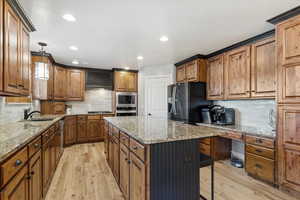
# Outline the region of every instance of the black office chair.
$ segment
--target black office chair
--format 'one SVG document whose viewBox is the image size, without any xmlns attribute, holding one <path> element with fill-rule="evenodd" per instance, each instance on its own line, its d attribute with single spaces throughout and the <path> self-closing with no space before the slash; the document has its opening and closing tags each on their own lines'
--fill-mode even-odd
<svg viewBox="0 0 300 200">
<path fill-rule="evenodd" d="M 204 154 L 200 153 L 200 164 L 199 168 L 208 167 L 206 166 L 211 166 L 211 200 L 214 200 L 214 159 L 211 157 Z M 201 199 L 205 199 L 203 200 L 207 199 L 200 194 Z"/>
</svg>

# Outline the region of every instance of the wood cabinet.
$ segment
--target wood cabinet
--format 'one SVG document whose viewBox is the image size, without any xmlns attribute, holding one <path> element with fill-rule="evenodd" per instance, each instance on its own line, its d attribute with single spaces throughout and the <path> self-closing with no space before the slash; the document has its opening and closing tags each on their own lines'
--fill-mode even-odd
<svg viewBox="0 0 300 200">
<path fill-rule="evenodd" d="M 51 165 L 51 155 L 50 142 L 48 139 L 48 141 L 44 143 L 42 148 L 43 160 L 43 195 L 47 194 L 48 188 L 50 184 L 51 170 L 52 172 Z M 47 134 L 49 134 L 48 132 Z"/>
<path fill-rule="evenodd" d="M 113 173 L 117 182 L 119 183 L 120 174 L 119 173 L 120 168 L 119 164 L 120 160 L 119 161 L 120 144 L 118 138 L 114 137 L 112 138 L 113 142 L 112 140 L 113 148 Z"/>
<path fill-rule="evenodd" d="M 65 68 L 57 66 L 54 66 L 54 81 L 53 92 L 54 100 L 65 100 L 67 95 L 66 96 L 67 88 L 67 78 L 66 73 L 67 75 L 67 71 Z"/>
<path fill-rule="evenodd" d="M 208 58 L 207 75 L 207 98 L 210 100 L 220 100 L 224 99 L 224 58 L 223 54 L 209 59 Z"/>
<path fill-rule="evenodd" d="M 3 41 L 4 43 L 3 38 L 4 33 L 3 30 L 3 26 L 0 26 L 0 46 L 1 50 L 0 57 L 0 80 L 4 80 L 4 74 L 3 55 L 4 46 Z M 3 19 L 4 15 L 3 17 L 4 5 L 4 0 L 0 0 L 0 21 L 3 22 Z M 0 81 L 0 92 L 3 92 L 3 81 Z"/>
<path fill-rule="evenodd" d="M 145 164 L 141 161 L 132 153 L 130 153 L 130 200 L 137 200 L 146 199 L 146 192 L 145 187 L 146 181 Z"/>
<path fill-rule="evenodd" d="M 8 2 L 4 1 L 4 50 L 4 71 L 0 70 L 2 72 L 1 76 L 3 76 L 4 83 L 3 88 L 1 83 L 1 88 L 7 93 L 11 93 L 17 95 L 23 95 L 28 96 L 30 92 L 30 48 L 29 50 L 30 43 L 30 39 L 29 32 L 22 22 L 19 17 L 11 7 Z M 2 0 L 1 2 L 1 9 L 2 7 Z M 1 45 L 2 43 L 2 37 L 1 39 Z"/>
<path fill-rule="evenodd" d="M 55 114 L 53 115 L 60 114 L 65 114 L 66 107 L 65 102 L 49 101 L 42 101 L 40 102 L 41 106 L 41 113 L 44 114 Z"/>
<path fill-rule="evenodd" d="M 41 151 L 39 151 L 30 159 L 29 166 L 29 178 L 30 176 L 29 183 L 29 200 L 41 200 L 42 198 L 42 185 L 43 187 L 42 180 L 42 155 Z"/>
<path fill-rule="evenodd" d="M 129 182 L 130 175 L 129 177 L 130 169 L 129 152 L 129 150 L 124 144 L 120 144 L 120 188 L 123 193 L 125 200 L 129 200 L 129 186 L 130 180 Z"/>
<path fill-rule="evenodd" d="M 300 103 L 300 89 L 299 85 L 300 81 L 299 82 L 300 68 L 300 42 L 299 38 L 300 32 L 300 15 L 297 16 L 277 25 L 276 29 L 277 35 L 277 53 L 278 75 L 278 103 Z"/>
<path fill-rule="evenodd" d="M 201 139 L 200 141 L 199 148 L 200 153 L 210 156 L 216 161 L 221 160 L 229 159 L 231 154 L 231 141 L 227 139 L 219 137 L 216 137 L 214 138 Z"/>
<path fill-rule="evenodd" d="M 137 92 L 138 88 L 137 83 L 138 79 L 137 81 L 138 76 L 137 72 L 121 71 L 115 71 L 114 74 L 114 87 L 115 91 L 122 92 Z"/>
<path fill-rule="evenodd" d="M 177 67 L 176 70 L 176 81 L 179 82 L 186 82 L 184 81 L 191 82 L 206 82 L 206 63 L 204 59 L 196 59 L 185 64 Z"/>
<path fill-rule="evenodd" d="M 72 101 L 82 101 L 84 100 L 85 88 L 85 71 L 76 69 L 67 69 L 67 82 L 68 80 L 67 89 L 67 100 Z"/>
<path fill-rule="evenodd" d="M 244 46 L 246 47 L 241 47 L 239 48 L 226 53 L 225 56 L 226 65 L 225 70 L 225 86 L 226 84 L 225 94 L 227 99 L 237 99 L 250 98 L 250 63 L 250 46 Z"/>
<path fill-rule="evenodd" d="M 88 116 L 87 123 L 87 132 L 89 140 L 90 141 L 99 141 L 104 139 L 103 130 L 101 124 L 101 116 L 99 115 L 90 115 L 92 116 Z"/>
<path fill-rule="evenodd" d="M 13 179 L 9 183 L 0 193 L 1 200 L 29 200 L 28 178 L 28 168 L 26 165 L 25 167 L 21 169 Z"/>
<path fill-rule="evenodd" d="M 77 141 L 80 142 L 88 142 L 89 140 L 89 138 L 87 132 L 87 116 L 77 116 Z"/>
<path fill-rule="evenodd" d="M 65 117 L 64 124 L 64 144 L 65 146 L 74 144 L 76 143 L 77 133 L 77 121 L 76 116 L 67 116 L 69 117 Z"/>
<path fill-rule="evenodd" d="M 298 104 L 296 105 L 280 105 L 278 109 L 278 159 L 279 177 L 279 181 L 280 185 L 289 188 L 293 189 L 300 192 L 300 178 L 299 174 L 300 166 L 300 134 L 299 129 L 300 123 L 298 123 L 300 119 L 300 105 Z"/>
<path fill-rule="evenodd" d="M 275 98 L 276 82 L 275 77 L 276 79 L 276 66 L 275 61 L 276 63 L 275 52 L 275 38 L 270 38 L 256 43 L 251 46 L 251 98 Z"/>
</svg>

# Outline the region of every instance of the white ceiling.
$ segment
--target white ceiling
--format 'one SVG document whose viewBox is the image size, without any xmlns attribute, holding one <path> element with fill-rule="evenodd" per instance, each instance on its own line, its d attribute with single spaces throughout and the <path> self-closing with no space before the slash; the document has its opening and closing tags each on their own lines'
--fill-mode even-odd
<svg viewBox="0 0 300 200">
<path fill-rule="evenodd" d="M 137 68 L 137 62 L 136 57 L 140 55 L 144 57 L 142 66 L 162 65 L 176 62 L 196 54 L 207 54 L 274 28 L 272 24 L 267 24 L 266 20 L 300 5 L 298 0 L 192 0 L 18 0 L 21 4 L 37 29 L 32 35 L 32 50 L 39 50 L 37 43 L 41 41 L 48 43 L 47 52 L 51 53 L 57 62 L 70 65 L 73 59 L 78 59 L 81 66 L 100 68 L 125 67 Z M 74 15 L 78 20 L 74 23 L 68 22 L 61 18 L 66 13 Z M 158 40 L 163 35 L 169 36 L 169 42 L 163 43 Z M 72 45 L 78 46 L 79 50 L 75 52 L 68 49 Z"/>
</svg>

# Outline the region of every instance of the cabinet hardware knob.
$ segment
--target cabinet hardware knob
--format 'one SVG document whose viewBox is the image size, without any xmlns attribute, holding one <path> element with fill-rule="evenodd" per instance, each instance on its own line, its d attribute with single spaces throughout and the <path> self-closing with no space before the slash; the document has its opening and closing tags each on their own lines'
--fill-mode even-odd
<svg viewBox="0 0 300 200">
<path fill-rule="evenodd" d="M 259 164 L 255 164 L 255 167 L 262 169 L 262 166 Z"/>
<path fill-rule="evenodd" d="M 36 173 L 33 171 L 29 174 L 34 175 Z"/>
<path fill-rule="evenodd" d="M 29 180 L 30 178 L 31 180 L 31 176 L 29 175 L 25 178 Z"/>
<path fill-rule="evenodd" d="M 139 148 L 136 146 L 134 146 L 133 149 L 136 150 Z"/>
<path fill-rule="evenodd" d="M 35 148 L 39 148 L 40 146 L 38 143 L 34 145 Z"/>
<path fill-rule="evenodd" d="M 262 151 L 258 149 L 254 150 L 259 153 L 263 152 Z"/>
<path fill-rule="evenodd" d="M 17 167 L 21 165 L 22 163 L 22 161 L 20 160 L 16 160 L 15 165 Z"/>
</svg>

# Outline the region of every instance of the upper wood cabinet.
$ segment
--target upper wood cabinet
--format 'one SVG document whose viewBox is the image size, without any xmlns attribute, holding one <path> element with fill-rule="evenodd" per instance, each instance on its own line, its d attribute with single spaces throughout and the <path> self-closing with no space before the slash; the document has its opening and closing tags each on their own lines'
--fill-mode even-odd
<svg viewBox="0 0 300 200">
<path fill-rule="evenodd" d="M 197 59 L 180 66 L 179 65 L 176 69 L 176 81 L 179 82 L 186 82 L 184 81 L 191 82 L 206 82 L 206 63 L 204 59 Z"/>
<path fill-rule="evenodd" d="M 29 51 L 30 39 L 29 32 L 22 22 L 19 17 L 14 11 L 9 4 L 5 0 L 4 5 L 4 54 L 4 68 L 3 73 L 1 69 L 1 71 L 3 74 L 4 85 L 3 86 L 3 92 L 10 93 L 17 95 L 24 95 L 28 96 L 30 92 L 30 49 Z M 2 6 L 2 0 L 1 2 L 1 8 Z"/>
<path fill-rule="evenodd" d="M 277 25 L 276 29 L 277 35 L 277 53 L 278 75 L 278 103 L 300 103 L 300 89 L 299 85 L 300 83 L 299 79 L 300 73 L 300 15 L 295 17 Z"/>
<path fill-rule="evenodd" d="M 67 69 L 67 79 L 68 83 L 67 94 L 67 100 L 74 101 L 82 101 L 84 100 L 85 86 L 85 71 L 81 70 L 73 69 Z"/>
<path fill-rule="evenodd" d="M 300 192 L 300 173 L 299 175 L 300 167 L 300 123 L 298 123 L 300 119 L 300 105 L 280 105 L 278 109 L 278 158 L 279 180 L 279 185 L 290 188 Z"/>
<path fill-rule="evenodd" d="M 207 76 L 207 98 L 210 100 L 220 100 L 224 99 L 224 58 L 223 53 L 222 55 L 208 59 Z"/>
<path fill-rule="evenodd" d="M 238 99 L 249 98 L 250 96 L 250 46 L 244 46 L 246 47 L 241 47 L 239 48 L 226 53 L 225 56 L 225 61 L 226 65 L 225 70 L 225 86 L 226 84 L 225 94 L 227 99 Z"/>
<path fill-rule="evenodd" d="M 276 84 L 275 77 L 276 79 L 276 66 L 275 61 L 276 63 L 275 50 L 275 38 L 270 38 L 256 43 L 251 46 L 251 97 L 255 98 L 275 98 Z"/>
<path fill-rule="evenodd" d="M 67 85 L 67 78 L 66 80 L 67 71 L 65 68 L 57 66 L 54 66 L 54 81 L 53 92 L 54 100 L 64 100 L 66 99 Z"/>
<path fill-rule="evenodd" d="M 137 92 L 138 88 L 137 83 L 137 76 L 138 76 L 136 72 L 122 71 L 115 71 L 114 74 L 114 87 L 115 91 L 122 92 Z"/>
</svg>

